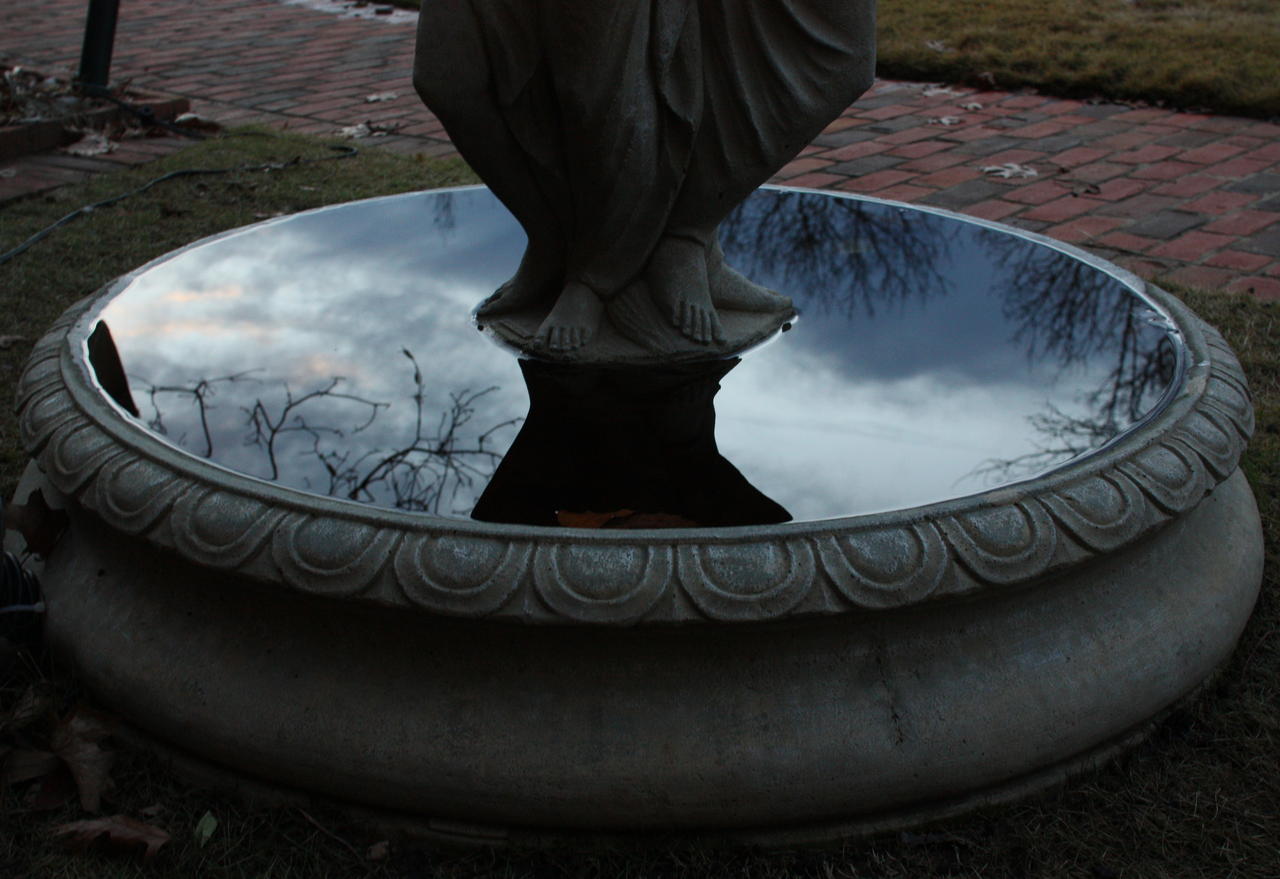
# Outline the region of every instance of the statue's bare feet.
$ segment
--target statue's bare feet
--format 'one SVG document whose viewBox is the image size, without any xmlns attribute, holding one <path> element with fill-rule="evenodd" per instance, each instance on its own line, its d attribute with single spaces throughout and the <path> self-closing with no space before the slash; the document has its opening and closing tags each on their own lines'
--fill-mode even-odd
<svg viewBox="0 0 1280 879">
<path fill-rule="evenodd" d="M 790 298 L 754 283 L 725 263 L 720 245 L 717 241 L 712 247 L 708 259 L 708 277 L 711 300 L 716 307 L 731 310 L 768 313 L 787 311 L 794 308 Z"/>
<path fill-rule="evenodd" d="M 707 344 L 723 341 L 723 331 L 712 300 L 708 284 L 706 251 L 701 243 L 688 238 L 667 236 L 660 241 L 647 267 L 646 279 L 657 307 L 684 336 L 696 342 Z"/>
<path fill-rule="evenodd" d="M 564 288 L 551 311 L 538 328 L 534 342 L 553 352 L 567 352 L 583 347 L 593 338 L 603 316 L 603 302 L 588 286 L 578 282 L 570 282 Z"/>
<path fill-rule="evenodd" d="M 490 317 L 513 311 L 548 300 L 562 281 L 563 271 L 563 260 L 559 249 L 548 245 L 536 245 L 531 242 L 528 246 L 515 275 L 503 284 L 477 308 L 476 315 L 481 318 Z"/>
</svg>

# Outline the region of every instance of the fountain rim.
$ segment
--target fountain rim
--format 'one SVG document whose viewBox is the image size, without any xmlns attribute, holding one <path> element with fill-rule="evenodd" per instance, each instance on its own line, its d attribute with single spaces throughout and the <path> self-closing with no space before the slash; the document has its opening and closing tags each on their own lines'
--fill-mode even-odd
<svg viewBox="0 0 1280 879">
<path fill-rule="evenodd" d="M 68 310 L 36 347 L 18 384 L 18 407 L 24 444 L 54 485 L 117 530 L 140 537 L 195 562 L 306 592 L 428 609 L 453 616 L 515 617 L 528 622 L 633 624 L 639 622 L 752 621 L 900 606 L 1028 581 L 1133 543 L 1192 508 L 1235 470 L 1253 426 L 1247 384 L 1238 362 L 1221 337 L 1172 296 L 1090 253 L 1042 235 L 941 209 L 849 194 L 781 187 L 772 188 L 883 204 L 966 222 L 1051 248 L 1113 276 L 1167 319 L 1182 343 L 1182 378 L 1145 419 L 1100 448 L 1040 475 L 968 496 L 892 511 L 766 526 L 615 531 L 468 522 L 359 504 L 291 489 L 231 471 L 179 450 L 127 419 L 99 389 L 80 351 L 97 311 L 142 272 L 189 249 L 284 220 L 277 218 L 204 238 L 128 273 Z M 586 582 L 564 552 L 583 554 L 615 577 L 639 581 L 621 590 Z M 743 564 L 765 570 L 749 584 L 722 582 L 713 569 L 725 562 L 740 575 Z M 515 600 L 516 587 L 492 589 L 495 571 L 537 595 L 542 601 Z M 140 467 L 147 491 L 131 488 L 119 477 Z M 476 555 L 486 558 L 483 581 L 477 582 Z M 335 547 L 333 535 L 346 532 L 345 546 Z M 468 185 L 433 192 L 479 189 Z M 247 534 L 227 536 L 241 525 Z"/>
</svg>

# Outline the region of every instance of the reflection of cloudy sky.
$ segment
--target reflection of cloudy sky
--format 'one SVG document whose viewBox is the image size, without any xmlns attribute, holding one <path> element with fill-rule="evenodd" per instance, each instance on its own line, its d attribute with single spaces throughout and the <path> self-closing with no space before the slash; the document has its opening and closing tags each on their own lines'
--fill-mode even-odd
<svg viewBox="0 0 1280 879">
<path fill-rule="evenodd" d="M 393 452 L 412 442 L 415 420 L 413 366 L 401 350 L 411 350 L 423 372 L 428 434 L 433 434 L 449 410 L 450 396 L 495 386 L 457 439 L 457 448 L 475 448 L 478 434 L 524 410 L 528 401 L 516 365 L 469 326 L 468 311 L 514 268 L 515 245 L 489 247 L 489 234 L 511 235 L 509 219 L 497 204 L 473 199 L 463 224 L 490 256 L 479 262 L 424 198 L 379 200 L 376 223 L 369 222 L 369 203 L 338 211 L 323 211 L 265 225 L 197 247 L 143 274 L 102 315 L 112 330 L 144 418 L 152 418 L 147 385 L 182 386 L 252 370 L 242 381 L 215 383 L 209 411 L 217 462 L 255 476 L 269 476 L 271 465 L 263 449 L 244 442 L 251 432 L 245 411 L 260 399 L 274 420 L 286 404 L 286 386 L 295 399 L 342 379 L 333 391 L 391 405 L 364 432 L 352 433 L 370 417 L 369 405 L 332 396 L 302 404 L 293 413 L 318 432 L 324 449 L 353 448 L 352 460 L 370 451 Z M 328 475 L 315 453 L 312 434 L 296 431 L 282 435 L 275 455 L 285 483 L 327 491 Z M 169 438 L 190 450 L 203 451 L 204 439 L 192 397 L 165 392 L 157 397 Z M 491 438 L 501 452 L 515 435 L 509 428 Z"/>
<path fill-rule="evenodd" d="M 1074 374 L 1057 383 L 1059 388 L 1027 382 L 1021 374 L 1000 382 L 968 381 L 944 371 L 920 370 L 910 377 L 882 379 L 850 377 L 838 356 L 811 349 L 789 356 L 772 356 L 788 344 L 783 340 L 756 353 L 726 378 L 717 402 L 717 436 L 722 453 L 760 489 L 783 505 L 799 520 L 831 517 L 839 510 L 860 513 L 897 509 L 965 495 L 992 487 L 976 470 L 993 459 L 1012 459 L 1035 451 L 1037 438 L 1026 419 L 1051 399 L 1070 414 L 1087 415 L 1087 409 L 1070 398 L 1073 392 L 1089 384 L 1089 376 Z M 1094 374 L 1093 384 L 1105 376 Z"/>
<path fill-rule="evenodd" d="M 145 420 L 153 417 L 147 385 L 184 386 L 252 370 L 242 381 L 214 383 L 208 402 L 215 461 L 242 472 L 265 477 L 270 471 L 263 449 L 249 444 L 246 411 L 258 401 L 276 418 L 290 391 L 295 399 L 342 379 L 333 392 L 389 404 L 366 430 L 353 432 L 371 413 L 367 403 L 331 396 L 299 405 L 294 414 L 316 433 L 283 433 L 275 454 L 284 483 L 326 492 L 329 478 L 314 449 L 379 460 L 410 442 L 414 434 L 413 368 L 400 349 L 412 350 L 423 373 L 429 435 L 448 414 L 450 395 L 500 387 L 478 400 L 474 415 L 456 437 L 457 448 L 475 448 L 479 433 L 526 412 L 527 398 L 511 355 L 488 342 L 470 325 L 469 311 L 516 267 L 524 241 L 519 229 L 487 192 L 394 196 L 288 218 L 192 248 L 144 273 L 104 310 Z M 927 503 L 989 487 L 970 475 L 982 464 L 1035 451 L 1037 441 L 1026 419 L 1052 403 L 1069 414 L 1087 415 L 1080 402 L 1115 367 L 1104 354 L 1068 371 L 1053 363 L 1031 363 L 1002 313 L 996 291 L 1009 282 L 989 253 L 968 243 L 969 227 L 929 217 L 921 234 L 938 245 L 932 256 L 945 266 L 946 282 L 922 295 L 887 289 L 919 276 L 908 269 L 921 243 L 886 234 L 877 244 L 877 261 L 895 252 L 907 268 L 893 273 L 873 268 L 861 277 L 869 296 L 885 296 L 871 320 L 862 308 L 838 308 L 822 301 L 823 284 L 841 273 L 840 256 L 770 277 L 769 261 L 751 268 L 756 279 L 783 287 L 800 305 L 804 316 L 793 331 L 751 355 L 726 378 L 718 402 L 718 442 L 726 457 L 762 490 L 803 520 Z M 205 443 L 192 396 L 161 392 L 157 397 L 169 440 L 199 454 Z M 484 485 L 481 479 L 439 511 L 465 514 Z M 495 434 L 487 447 L 503 453 L 516 433 L 509 427 Z M 376 502 L 395 503 L 386 492 Z"/>
</svg>

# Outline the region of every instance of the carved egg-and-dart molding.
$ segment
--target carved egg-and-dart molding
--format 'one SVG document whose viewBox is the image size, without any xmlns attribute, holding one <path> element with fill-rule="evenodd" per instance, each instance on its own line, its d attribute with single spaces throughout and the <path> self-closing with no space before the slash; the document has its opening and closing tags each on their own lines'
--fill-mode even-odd
<svg viewBox="0 0 1280 879">
<path fill-rule="evenodd" d="M 66 313 L 39 342 L 17 386 L 22 440 L 50 481 L 110 526 L 203 565 L 300 591 L 421 609 L 450 616 L 514 618 L 528 622 L 622 625 L 710 620 L 745 622 L 903 606 L 1017 583 L 1082 563 L 1140 538 L 1194 507 L 1234 470 L 1254 426 L 1249 394 L 1239 363 L 1220 336 L 1169 295 L 1149 287 L 1146 294 L 1170 315 L 1187 349 L 1184 385 L 1165 409 L 1108 446 L 1046 476 L 970 497 L 905 511 L 772 527 L 616 532 L 474 524 L 380 509 L 308 494 L 238 475 L 177 451 L 131 423 L 109 403 L 87 371 L 82 352 L 95 300 L 82 301 Z"/>
</svg>

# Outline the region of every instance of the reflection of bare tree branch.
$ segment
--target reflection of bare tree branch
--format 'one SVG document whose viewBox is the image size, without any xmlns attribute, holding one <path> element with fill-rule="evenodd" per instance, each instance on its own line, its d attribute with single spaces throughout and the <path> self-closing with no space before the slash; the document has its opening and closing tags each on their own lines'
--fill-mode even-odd
<svg viewBox="0 0 1280 879">
<path fill-rule="evenodd" d="M 939 270 L 948 263 L 947 252 L 955 235 L 952 227 L 929 216 L 845 198 L 816 198 L 805 193 L 763 190 L 734 210 L 719 228 L 727 261 L 749 278 L 771 277 L 791 295 L 802 295 L 821 308 L 853 316 L 859 311 L 871 318 L 877 307 L 945 295 L 953 289 L 953 281 Z"/>
<path fill-rule="evenodd" d="M 456 219 L 454 195 L 450 192 L 444 192 L 436 195 L 431 201 L 433 212 L 432 224 L 441 235 L 443 240 L 451 238 L 456 226 Z"/>
<path fill-rule="evenodd" d="M 1021 479 L 1098 448 L 1138 422 L 1154 407 L 1175 377 L 1179 352 L 1158 313 L 1115 278 L 1075 258 L 1044 247 L 1030 247 L 1017 238 L 992 232 L 982 236 L 981 243 L 1009 281 L 996 293 L 1002 298 L 1004 315 L 1017 327 L 1014 339 L 1023 343 L 1028 359 L 1057 365 L 1060 370 L 1106 358 L 1111 362 L 1106 378 L 1079 400 L 1089 415 L 1070 415 L 1051 405 L 1028 421 L 1040 439 L 1037 451 L 1008 460 L 988 462 L 976 472 Z"/>
<path fill-rule="evenodd" d="M 159 435 L 167 435 L 167 428 L 163 420 L 163 413 L 157 398 L 159 394 L 174 394 L 191 398 L 196 406 L 205 444 L 205 450 L 201 455 L 206 458 L 212 456 L 213 444 L 208 418 L 208 412 L 212 407 L 208 401 L 216 395 L 216 389 L 219 384 L 245 380 L 252 374 L 253 370 L 199 381 L 189 385 L 153 385 L 142 380 L 143 386 L 150 400 L 154 415 L 148 422 L 148 427 Z"/>
<path fill-rule="evenodd" d="M 312 428 L 297 411 L 309 402 L 323 398 L 352 401 L 369 407 L 369 418 L 350 432 L 357 433 L 370 425 L 376 417 L 379 410 L 385 408 L 390 404 L 374 402 L 354 395 L 336 392 L 335 388 L 344 380 L 340 377 L 333 377 L 327 386 L 295 398 L 286 383 L 284 390 L 286 399 L 277 416 L 273 419 L 263 401 L 259 399 L 250 407 L 244 409 L 253 432 L 245 441 L 249 444 L 260 445 L 265 449 L 271 472 L 270 479 L 275 482 L 279 477 L 279 468 L 276 451 L 276 441 L 284 434 L 295 431 L 300 431 L 314 434 L 318 431 L 327 432 L 339 437 L 344 436 L 343 431 L 333 428 Z"/>
<path fill-rule="evenodd" d="M 1124 428 L 1116 423 L 1093 417 L 1075 417 L 1063 412 L 1050 402 L 1045 412 L 1029 416 L 1028 421 L 1039 438 L 1035 451 L 1008 460 L 990 459 L 974 471 L 974 475 L 985 476 L 991 483 L 1004 483 L 1014 479 L 1026 478 L 1046 471 L 1089 451 L 1100 447 L 1117 435 Z"/>
<path fill-rule="evenodd" d="M 352 448 L 348 438 L 368 430 L 390 405 L 339 390 L 343 378 L 334 376 L 322 386 L 297 396 L 284 383 L 282 400 L 256 396 L 251 404 L 241 406 L 248 432 L 243 444 L 263 450 L 261 471 L 270 479 L 312 490 L 312 479 L 306 475 L 303 457 L 322 468 L 322 489 L 329 495 L 404 509 L 437 513 L 478 481 L 488 481 L 502 455 L 490 445 L 496 433 L 521 422 L 521 418 L 507 419 L 481 432 L 467 429 L 477 410 L 477 402 L 498 388 L 450 392 L 448 404 L 437 412 L 429 403 L 424 378 L 411 351 L 401 351 L 413 366 L 415 416 L 412 433 L 397 447 L 376 446 L 362 450 Z M 168 434 L 161 396 L 177 394 L 194 401 L 204 440 L 203 457 L 215 459 L 217 431 L 210 427 L 210 399 L 218 387 L 244 380 L 249 372 L 178 385 L 146 386 L 154 413 L 147 425 L 160 434 Z M 364 410 L 354 424 L 337 426 L 330 422 L 351 406 Z M 304 434 L 311 442 L 300 449 L 296 440 L 286 449 L 285 437 Z M 248 473 L 259 469 L 254 465 L 236 468 Z"/>
<path fill-rule="evenodd" d="M 406 349 L 401 352 L 413 363 L 415 390 L 413 397 L 416 411 L 414 437 L 406 446 L 388 454 L 376 450 L 368 452 L 351 461 L 349 452 L 322 451 L 316 434 L 314 452 L 324 465 L 330 481 L 329 494 L 367 502 L 377 500 L 372 487 L 379 485 L 389 488 L 397 508 L 438 513 L 445 496 L 444 486 L 452 485 L 447 497 L 451 502 L 461 488 L 473 486 L 473 479 L 488 479 L 502 456 L 484 445 L 497 430 L 519 423 L 519 418 L 506 420 L 478 435 L 474 447 L 459 447 L 459 431 L 474 417 L 476 400 L 498 389 L 494 386 L 477 392 L 467 391 L 450 393 L 450 409 L 441 413 L 434 433 L 428 433 L 425 423 L 425 392 L 422 374 L 412 353 Z M 470 462 L 478 458 L 488 467 L 484 470 Z"/>
</svg>

